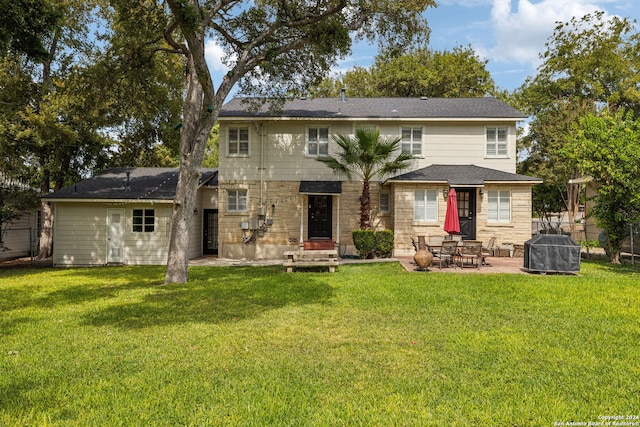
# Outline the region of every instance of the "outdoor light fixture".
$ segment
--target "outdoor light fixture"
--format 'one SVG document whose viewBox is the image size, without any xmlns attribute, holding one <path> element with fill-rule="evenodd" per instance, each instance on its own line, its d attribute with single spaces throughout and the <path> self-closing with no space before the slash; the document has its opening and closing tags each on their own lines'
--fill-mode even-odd
<svg viewBox="0 0 640 427">
<path fill-rule="evenodd" d="M 443 190 L 443 198 L 446 200 L 448 197 L 448 190 L 449 189 L 445 188 Z"/>
<path fill-rule="evenodd" d="M 272 204 L 271 207 L 271 215 L 274 216 L 275 214 L 276 208 L 275 204 Z"/>
</svg>

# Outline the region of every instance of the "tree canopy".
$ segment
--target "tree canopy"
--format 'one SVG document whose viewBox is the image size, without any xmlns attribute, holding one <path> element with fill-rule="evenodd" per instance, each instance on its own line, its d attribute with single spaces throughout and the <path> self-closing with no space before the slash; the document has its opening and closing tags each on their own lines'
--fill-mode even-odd
<svg viewBox="0 0 640 427">
<path fill-rule="evenodd" d="M 395 56 L 386 51 L 377 56 L 373 65 L 368 68 L 357 67 L 339 76 L 326 78 L 311 92 L 315 96 L 338 96 L 342 88 L 346 88 L 347 96 L 354 97 L 476 97 L 488 94 L 496 95 L 497 91 L 494 82 L 486 68 L 487 61 L 479 58 L 470 46 L 464 47 L 459 46 L 450 51 L 434 51 L 426 47 L 414 48 L 405 53 Z"/>
<path fill-rule="evenodd" d="M 518 165 L 518 171 L 543 178 L 546 184 L 533 188 L 534 210 L 540 212 L 566 205 L 571 226 L 580 201 L 578 187 L 567 183 L 582 174 L 574 157 L 562 148 L 569 143 L 574 127 L 581 117 L 592 114 L 602 108 L 608 108 L 613 111 L 623 107 L 637 115 L 640 111 L 640 37 L 633 22 L 626 18 L 606 17 L 602 11 L 558 24 L 546 45 L 547 50 L 541 56 L 542 62 L 535 76 L 528 78 L 513 96 L 517 107 L 532 117 L 526 134 L 519 141 L 520 157 L 526 159 Z"/>
<path fill-rule="evenodd" d="M 612 263 L 619 263 L 620 246 L 629 224 L 640 221 L 640 154 L 640 120 L 636 119 L 631 112 L 626 112 L 622 109 L 612 113 L 605 109 L 599 113 L 589 114 L 580 119 L 570 143 L 563 149 L 568 157 L 574 159 L 580 171 L 591 178 L 597 193 L 594 206 L 591 211 L 598 225 L 607 233 L 610 254 Z"/>
<path fill-rule="evenodd" d="M 23 54 L 36 61 L 43 61 L 48 57 L 49 52 L 44 43 L 44 39 L 51 34 L 61 16 L 59 12 L 49 0 L 0 0 L 0 15 L 2 19 L 0 23 L 0 53 L 5 54 L 10 53 Z"/>
</svg>

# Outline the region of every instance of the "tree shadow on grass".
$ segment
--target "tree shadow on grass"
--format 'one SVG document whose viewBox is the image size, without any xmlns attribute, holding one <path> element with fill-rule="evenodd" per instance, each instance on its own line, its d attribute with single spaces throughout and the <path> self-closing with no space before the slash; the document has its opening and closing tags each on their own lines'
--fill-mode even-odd
<svg viewBox="0 0 640 427">
<path fill-rule="evenodd" d="M 117 304 L 84 315 L 84 324 L 95 326 L 111 326 L 136 329 L 164 325 L 188 323 L 222 323 L 256 317 L 264 312 L 292 305 L 324 304 L 330 301 L 333 295 L 333 289 L 323 278 L 324 274 L 283 274 L 281 268 L 257 267 L 236 267 L 228 268 L 203 267 L 190 270 L 190 281 L 186 284 L 174 284 L 154 287 L 151 292 L 134 301 Z"/>
<path fill-rule="evenodd" d="M 60 276 L 51 280 L 53 285 L 45 283 L 37 271 L 18 271 L 13 273 L 12 277 L 25 285 L 8 287 L 0 292 L 0 311 L 8 311 L 26 308 L 51 308 L 66 305 L 72 305 L 115 297 L 121 292 L 132 290 L 149 288 L 162 283 L 163 271 L 160 267 L 102 267 L 67 270 L 61 269 L 50 270 L 49 275 Z"/>
</svg>

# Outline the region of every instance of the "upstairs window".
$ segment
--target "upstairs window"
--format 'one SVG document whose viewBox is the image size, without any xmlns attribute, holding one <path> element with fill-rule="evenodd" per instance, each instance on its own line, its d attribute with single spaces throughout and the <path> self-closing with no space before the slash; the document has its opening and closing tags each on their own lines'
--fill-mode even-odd
<svg viewBox="0 0 640 427">
<path fill-rule="evenodd" d="M 237 189 L 235 190 L 227 190 L 227 212 L 242 212 L 247 211 L 247 190 Z"/>
<path fill-rule="evenodd" d="M 507 127 L 486 127 L 486 157 L 508 157 L 508 131 Z"/>
<path fill-rule="evenodd" d="M 307 155 L 311 156 L 326 155 L 328 154 L 329 140 L 329 128 L 319 127 L 321 128 L 308 128 L 307 135 Z"/>
<path fill-rule="evenodd" d="M 228 130 L 228 154 L 234 156 L 232 155 L 241 156 L 247 156 L 249 153 L 249 127 L 230 127 Z"/>
<path fill-rule="evenodd" d="M 422 127 L 403 127 L 401 133 L 402 131 L 402 138 L 401 147 L 402 151 L 407 152 L 414 155 L 422 155 Z"/>
<path fill-rule="evenodd" d="M 147 232 L 151 233 L 155 231 L 155 209 L 133 209 L 132 215 L 133 221 L 133 232 Z"/>
</svg>

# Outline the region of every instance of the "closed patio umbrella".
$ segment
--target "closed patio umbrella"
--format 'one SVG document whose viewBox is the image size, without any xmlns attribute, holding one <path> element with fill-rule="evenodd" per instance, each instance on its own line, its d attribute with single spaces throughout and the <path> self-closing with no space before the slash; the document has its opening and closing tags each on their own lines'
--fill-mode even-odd
<svg viewBox="0 0 640 427">
<path fill-rule="evenodd" d="M 447 206 L 445 219 L 444 226 L 444 231 L 450 234 L 460 233 L 460 227 L 458 213 L 456 192 L 454 188 L 451 188 L 447 200 Z"/>
</svg>

